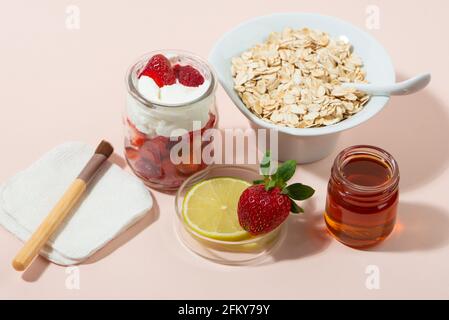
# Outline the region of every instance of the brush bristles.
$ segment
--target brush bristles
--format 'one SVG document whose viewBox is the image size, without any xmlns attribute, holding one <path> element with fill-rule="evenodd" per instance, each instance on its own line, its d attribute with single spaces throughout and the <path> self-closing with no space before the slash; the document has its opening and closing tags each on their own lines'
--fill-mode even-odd
<svg viewBox="0 0 449 320">
<path fill-rule="evenodd" d="M 108 157 L 113 153 L 113 149 L 112 145 L 108 142 L 104 140 L 102 140 L 95 150 L 95 154 L 101 154 L 107 157 Z"/>
</svg>

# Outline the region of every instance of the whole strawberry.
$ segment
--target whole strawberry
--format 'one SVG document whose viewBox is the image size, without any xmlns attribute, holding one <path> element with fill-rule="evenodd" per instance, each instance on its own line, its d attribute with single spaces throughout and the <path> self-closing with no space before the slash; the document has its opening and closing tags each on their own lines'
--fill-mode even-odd
<svg viewBox="0 0 449 320">
<path fill-rule="evenodd" d="M 286 195 L 282 194 L 280 188 L 276 187 L 270 190 L 266 190 L 265 186 L 261 184 L 249 187 L 241 195 L 238 206 L 238 215 L 240 224 L 245 230 L 254 235 L 265 233 L 271 231 L 281 224 L 286 219 L 290 212 L 291 208 L 290 198 Z"/>
<path fill-rule="evenodd" d="M 294 175 L 296 168 L 296 161 L 292 160 L 287 161 L 282 164 L 275 173 L 270 174 L 270 154 L 268 151 L 261 164 L 261 171 L 264 177 L 262 180 L 254 181 L 254 185 L 246 189 L 240 197 L 238 205 L 238 216 L 241 227 L 253 235 L 258 235 L 270 232 L 275 229 L 285 221 L 290 212 L 296 213 L 303 212 L 303 209 L 296 204 L 294 200 L 304 200 L 311 197 L 314 193 L 314 189 L 308 186 L 298 183 L 287 186 L 287 181 Z"/>
</svg>

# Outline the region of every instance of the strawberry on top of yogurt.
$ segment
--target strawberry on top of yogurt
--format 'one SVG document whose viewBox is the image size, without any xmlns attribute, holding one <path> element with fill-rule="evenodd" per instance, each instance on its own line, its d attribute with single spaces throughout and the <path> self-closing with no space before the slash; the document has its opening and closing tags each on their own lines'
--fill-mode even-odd
<svg viewBox="0 0 449 320">
<path fill-rule="evenodd" d="M 200 72 L 192 66 L 188 65 L 173 64 L 167 57 L 161 54 L 155 54 L 149 61 L 138 77 L 138 90 L 143 97 L 151 102 L 165 104 L 176 104 L 187 103 L 195 100 L 202 96 L 208 89 L 211 82 L 204 78 Z"/>
<path fill-rule="evenodd" d="M 163 55 L 159 52 L 145 57 L 132 66 L 128 75 L 128 89 L 125 125 L 126 129 L 125 144 L 125 153 L 127 161 L 133 170 L 144 182 L 153 187 L 164 190 L 175 190 L 192 174 L 206 168 L 207 164 L 201 159 L 194 161 L 193 152 L 200 153 L 210 142 L 193 143 L 193 136 L 201 137 L 206 131 L 215 127 L 217 123 L 217 117 L 215 107 L 215 81 L 213 73 L 205 61 L 200 58 L 186 52 L 165 51 Z M 181 162 L 172 159 L 171 151 L 180 142 L 187 143 L 187 147 L 180 151 L 175 151 L 174 155 L 182 156 Z"/>
</svg>

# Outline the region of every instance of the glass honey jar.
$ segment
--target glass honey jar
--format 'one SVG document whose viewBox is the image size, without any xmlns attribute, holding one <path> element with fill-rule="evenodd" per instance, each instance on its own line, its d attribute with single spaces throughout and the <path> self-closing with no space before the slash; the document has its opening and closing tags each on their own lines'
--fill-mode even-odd
<svg viewBox="0 0 449 320">
<path fill-rule="evenodd" d="M 329 181 L 325 215 L 326 226 L 330 233 L 338 240 L 348 246 L 358 248 L 370 247 L 384 240 L 392 231 L 395 226 L 399 196 L 399 182 L 400 178 L 398 165 L 394 158 L 387 152 L 377 147 L 363 145 L 350 147 L 342 151 L 335 159 L 331 172 L 331 176 Z"/>
</svg>

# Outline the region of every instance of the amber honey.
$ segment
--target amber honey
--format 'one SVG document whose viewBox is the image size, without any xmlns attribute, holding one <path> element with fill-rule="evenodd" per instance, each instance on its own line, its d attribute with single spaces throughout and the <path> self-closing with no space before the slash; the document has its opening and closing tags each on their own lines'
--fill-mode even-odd
<svg viewBox="0 0 449 320">
<path fill-rule="evenodd" d="M 329 182 L 326 205 L 325 220 L 329 232 L 339 241 L 349 246 L 361 248 L 372 246 L 384 240 L 392 231 L 395 225 L 399 195 L 399 170 L 395 159 L 388 153 L 380 148 L 369 146 L 355 146 L 343 150 L 337 157 L 333 165 Z"/>
</svg>

